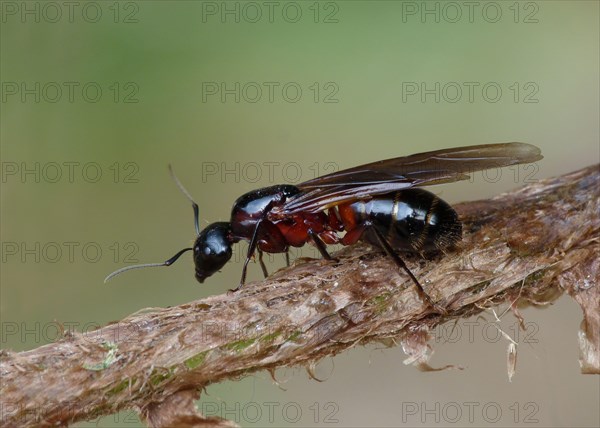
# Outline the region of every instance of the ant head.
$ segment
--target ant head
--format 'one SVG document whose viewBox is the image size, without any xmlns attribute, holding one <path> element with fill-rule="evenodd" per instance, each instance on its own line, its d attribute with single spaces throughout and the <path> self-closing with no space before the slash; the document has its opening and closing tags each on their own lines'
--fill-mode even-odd
<svg viewBox="0 0 600 428">
<path fill-rule="evenodd" d="M 194 223 L 197 237 L 193 247 L 189 248 L 185 248 L 181 250 L 168 260 L 162 263 L 153 263 L 130 266 L 122 268 L 112 273 L 105 278 L 105 282 L 122 273 L 130 270 L 149 267 L 154 267 L 169 266 L 179 259 L 181 255 L 189 251 L 193 251 L 195 267 L 195 277 L 201 284 L 208 277 L 212 275 L 224 266 L 230 259 L 232 255 L 232 244 L 230 223 L 224 222 L 217 222 L 210 225 L 200 232 L 199 225 L 199 208 L 185 188 L 181 184 L 175 175 L 169 164 L 169 172 L 178 187 L 190 201 L 192 205 L 194 213 Z"/>
<path fill-rule="evenodd" d="M 224 222 L 217 222 L 211 224 L 200 232 L 193 246 L 193 255 L 195 266 L 195 276 L 199 283 L 203 283 L 206 278 L 209 277 L 222 268 L 230 259 L 232 255 L 232 247 L 230 223 Z"/>
</svg>

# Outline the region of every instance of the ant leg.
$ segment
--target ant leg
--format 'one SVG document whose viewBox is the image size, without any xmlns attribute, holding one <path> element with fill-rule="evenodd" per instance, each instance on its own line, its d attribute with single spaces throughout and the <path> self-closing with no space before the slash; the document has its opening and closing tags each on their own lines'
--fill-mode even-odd
<svg viewBox="0 0 600 428">
<path fill-rule="evenodd" d="M 263 219 L 258 220 L 252 237 L 250 241 L 248 249 L 247 256 L 244 262 L 242 273 L 239 285 L 235 289 L 231 289 L 228 291 L 233 292 L 237 291 L 241 289 L 245 282 L 247 271 L 247 267 L 249 262 L 257 248 L 258 240 L 258 232 Z"/>
<path fill-rule="evenodd" d="M 285 254 L 286 266 L 289 267 L 290 265 L 290 263 L 289 250 L 285 252 Z"/>
<path fill-rule="evenodd" d="M 372 230 L 386 253 L 393 259 L 397 266 L 404 270 L 409 276 L 415 285 L 419 296 L 428 305 L 434 309 L 439 313 L 444 314 L 448 312 L 445 309 L 434 303 L 429 295 L 425 291 L 417 279 L 409 269 L 405 263 L 387 241 L 383 235 L 371 222 L 365 225 Z"/>
<path fill-rule="evenodd" d="M 327 252 L 326 245 L 312 229 L 308 229 L 308 234 L 311 239 L 315 244 L 320 253 L 324 259 L 332 261 L 336 261 L 336 259 L 332 258 L 330 254 Z"/>
<path fill-rule="evenodd" d="M 261 247 L 257 247 L 257 251 L 259 255 L 259 261 L 261 268 L 263 272 L 264 277 L 267 278 L 269 274 L 268 273 L 266 266 L 264 263 L 263 258 L 263 251 L 259 248 Z"/>
</svg>

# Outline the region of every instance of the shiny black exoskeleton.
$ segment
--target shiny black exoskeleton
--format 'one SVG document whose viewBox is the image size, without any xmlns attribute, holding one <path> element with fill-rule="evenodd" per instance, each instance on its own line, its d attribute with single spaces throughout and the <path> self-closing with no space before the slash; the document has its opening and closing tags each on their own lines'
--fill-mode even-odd
<svg viewBox="0 0 600 428">
<path fill-rule="evenodd" d="M 325 245 L 340 243 L 348 246 L 362 239 L 381 248 L 407 273 L 416 286 L 419 293 L 429 304 L 433 303 L 397 252 L 406 251 L 420 254 L 449 248 L 461 239 L 462 226 L 455 211 L 445 202 L 433 194 L 415 187 L 469 179 L 469 173 L 486 169 L 537 161 L 543 157 L 537 147 L 523 143 L 501 143 L 439 150 L 376 162 L 319 177 L 297 185 L 277 185 L 248 192 L 237 199 L 232 209 L 230 221 L 213 223 L 200 232 L 197 205 L 176 177 L 171 173 L 178 186 L 192 203 L 197 237 L 193 247 L 183 249 L 166 262 L 127 267 L 112 273 L 106 280 L 127 270 L 151 266 L 170 266 L 185 252 L 193 250 L 196 279 L 201 283 L 224 266 L 232 257 L 232 245 L 242 240 L 248 241 L 249 245 L 238 289 L 244 284 L 249 260 L 258 252 L 260 265 L 266 277 L 267 271 L 262 259 L 262 252 L 287 254 L 290 246 L 298 247 L 308 243 L 315 245 L 325 259 L 331 259 Z"/>
</svg>

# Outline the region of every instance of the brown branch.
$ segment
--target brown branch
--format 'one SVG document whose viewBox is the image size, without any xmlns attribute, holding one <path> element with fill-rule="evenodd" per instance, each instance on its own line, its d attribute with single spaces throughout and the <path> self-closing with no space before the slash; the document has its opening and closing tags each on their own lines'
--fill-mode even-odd
<svg viewBox="0 0 600 428">
<path fill-rule="evenodd" d="M 390 260 L 364 244 L 340 250 L 337 265 L 319 260 L 301 260 L 261 282 L 249 284 L 237 294 L 214 296 L 172 308 L 147 310 L 90 333 L 70 333 L 55 343 L 21 353 L 2 352 L 0 361 L 2 426 L 54 425 L 89 419 L 127 409 L 135 409 L 151 426 L 229 426 L 230 422 L 215 418 L 204 419 L 194 408 L 193 401 L 204 386 L 260 370 L 297 365 L 309 367 L 324 356 L 337 354 L 355 345 L 376 341 L 390 344 L 399 341 L 416 363 L 425 369 L 429 330 L 450 319 L 470 316 L 500 303 L 511 303 L 515 314 L 518 306 L 550 303 L 565 290 L 578 301 L 585 313 L 580 335 L 582 372 L 599 373 L 599 237 L 600 224 L 599 165 L 559 177 L 545 180 L 489 200 L 460 204 L 455 207 L 464 223 L 464 238 L 460 248 L 434 260 L 407 259 L 407 263 L 435 301 L 449 310 L 445 317 L 432 312 L 420 299 L 405 274 L 399 273 Z"/>
</svg>

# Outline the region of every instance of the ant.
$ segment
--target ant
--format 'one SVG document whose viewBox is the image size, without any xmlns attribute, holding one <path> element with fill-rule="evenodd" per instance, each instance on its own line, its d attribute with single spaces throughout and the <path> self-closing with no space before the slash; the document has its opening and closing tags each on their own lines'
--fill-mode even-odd
<svg viewBox="0 0 600 428">
<path fill-rule="evenodd" d="M 172 265 L 184 252 L 192 251 L 195 265 L 195 278 L 201 283 L 223 267 L 232 257 L 232 245 L 242 240 L 248 241 L 249 245 L 239 284 L 232 292 L 239 290 L 245 283 L 248 264 L 256 252 L 264 275 L 269 276 L 263 260 L 263 253 L 285 253 L 289 265 L 288 251 L 290 246 L 297 247 L 310 243 L 316 247 L 325 260 L 333 260 L 327 249 L 327 245 L 335 244 L 350 245 L 362 240 L 378 247 L 390 256 L 398 267 L 406 272 L 415 285 L 420 296 L 431 306 L 436 307 L 415 277 L 400 257 L 398 251 L 420 254 L 447 249 L 462 239 L 462 225 L 455 210 L 447 203 L 435 195 L 418 187 L 469 179 L 468 173 L 492 168 L 532 162 L 542 159 L 540 149 L 527 143 L 499 143 L 444 149 L 379 161 L 329 174 L 295 185 L 277 185 L 254 190 L 239 197 L 234 203 L 229 222 L 215 222 L 200 230 L 198 205 L 177 178 L 169 165 L 169 171 L 177 186 L 192 203 L 196 236 L 194 246 L 183 249 L 165 262 L 130 266 L 111 273 L 104 281 L 131 269 Z"/>
</svg>

